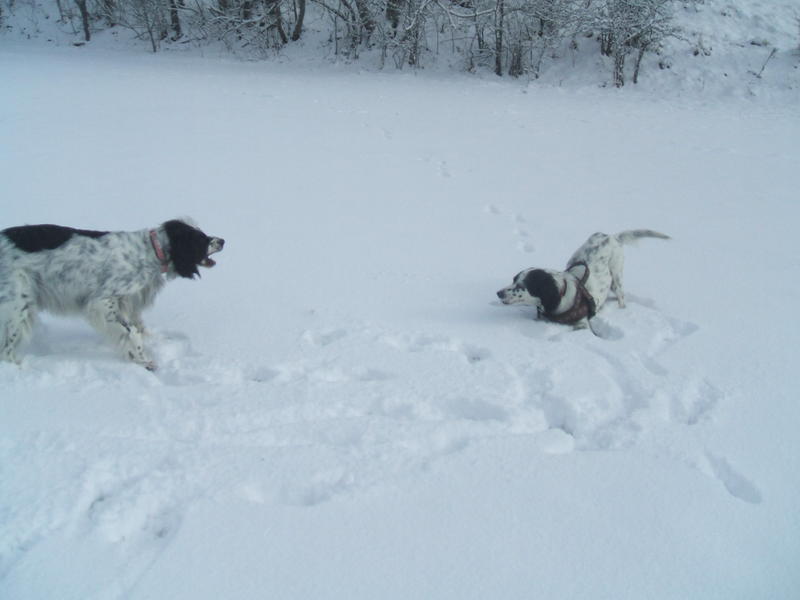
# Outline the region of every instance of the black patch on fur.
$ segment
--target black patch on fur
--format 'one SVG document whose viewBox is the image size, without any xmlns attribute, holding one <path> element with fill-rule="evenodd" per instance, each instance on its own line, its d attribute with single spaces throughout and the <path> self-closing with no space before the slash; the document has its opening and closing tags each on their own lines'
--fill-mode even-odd
<svg viewBox="0 0 800 600">
<path fill-rule="evenodd" d="M 98 238 L 106 235 L 108 231 L 99 231 L 85 230 L 49 224 L 27 225 L 8 228 L 0 232 L 8 238 L 20 250 L 31 253 L 46 250 L 52 250 L 61 246 L 75 235 L 79 235 L 94 238 Z"/>
<path fill-rule="evenodd" d="M 169 240 L 169 257 L 178 275 L 187 278 L 192 278 L 199 275 L 198 265 L 208 257 L 208 249 L 211 238 L 198 229 L 178 220 L 167 221 L 163 226 Z"/>
<path fill-rule="evenodd" d="M 524 284 L 529 294 L 540 299 L 546 313 L 552 313 L 557 307 L 561 299 L 560 293 L 553 277 L 548 273 L 540 269 L 536 269 L 527 274 L 524 280 Z"/>
</svg>

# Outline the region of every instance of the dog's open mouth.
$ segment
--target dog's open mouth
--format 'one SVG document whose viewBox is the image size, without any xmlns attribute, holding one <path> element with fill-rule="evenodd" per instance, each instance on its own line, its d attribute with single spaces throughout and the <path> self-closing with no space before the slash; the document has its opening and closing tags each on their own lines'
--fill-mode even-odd
<svg viewBox="0 0 800 600">
<path fill-rule="evenodd" d="M 212 254 L 219 252 L 223 249 L 225 241 L 220 238 L 213 238 L 209 244 L 207 256 L 199 263 L 202 267 L 210 268 L 216 265 L 216 263 L 211 257 Z"/>
</svg>

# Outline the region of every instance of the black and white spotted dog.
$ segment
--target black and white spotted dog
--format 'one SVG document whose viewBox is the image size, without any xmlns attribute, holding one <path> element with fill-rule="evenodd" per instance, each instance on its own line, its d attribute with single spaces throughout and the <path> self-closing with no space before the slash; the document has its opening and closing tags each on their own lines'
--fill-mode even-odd
<svg viewBox="0 0 800 600">
<path fill-rule="evenodd" d="M 144 349 L 141 311 L 151 304 L 166 280 L 178 277 L 192 278 L 199 274 L 198 266 L 211 267 L 216 263 L 209 256 L 222 250 L 225 240 L 207 235 L 187 220 L 170 220 L 155 228 L 129 232 L 89 231 L 54 225 L 29 225 L 9 228 L 0 232 L 0 359 L 17 362 L 15 350 L 30 334 L 36 313 L 42 309 L 59 314 L 83 314 L 94 327 L 118 343 L 126 357 L 150 370 L 157 368 Z"/>
<path fill-rule="evenodd" d="M 512 284 L 498 291 L 497 295 L 504 304 L 521 304 L 535 306 L 539 318 L 580 328 L 588 326 L 590 320 L 606 301 L 609 291 L 613 291 L 621 308 L 626 307 L 622 282 L 624 258 L 622 246 L 645 237 L 669 239 L 667 235 L 650 230 L 631 230 L 612 235 L 596 232 L 571 256 L 565 271 L 531 268 L 522 271 L 515 276 Z"/>
</svg>

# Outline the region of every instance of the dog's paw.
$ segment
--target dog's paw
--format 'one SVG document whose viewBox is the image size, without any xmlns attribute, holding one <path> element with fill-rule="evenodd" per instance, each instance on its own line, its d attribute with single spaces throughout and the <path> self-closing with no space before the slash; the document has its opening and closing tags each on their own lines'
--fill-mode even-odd
<svg viewBox="0 0 800 600">
<path fill-rule="evenodd" d="M 17 355 L 13 352 L 4 352 L 0 354 L 0 361 L 9 363 L 14 364 L 21 367 L 21 361 Z"/>
<path fill-rule="evenodd" d="M 138 359 L 131 357 L 132 362 L 143 367 L 150 372 L 154 372 L 158 370 L 158 366 L 155 361 L 151 360 L 148 358 L 144 358 Z"/>
</svg>

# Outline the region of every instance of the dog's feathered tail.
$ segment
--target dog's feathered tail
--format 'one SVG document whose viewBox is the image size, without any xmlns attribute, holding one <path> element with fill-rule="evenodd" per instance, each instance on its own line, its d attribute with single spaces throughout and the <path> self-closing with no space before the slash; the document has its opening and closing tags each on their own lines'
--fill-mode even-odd
<svg viewBox="0 0 800 600">
<path fill-rule="evenodd" d="M 672 239 L 668 235 L 651 230 L 643 229 L 636 230 L 630 230 L 621 232 L 613 236 L 622 244 L 630 244 L 638 241 L 638 239 L 647 237 L 665 239 Z"/>
</svg>

